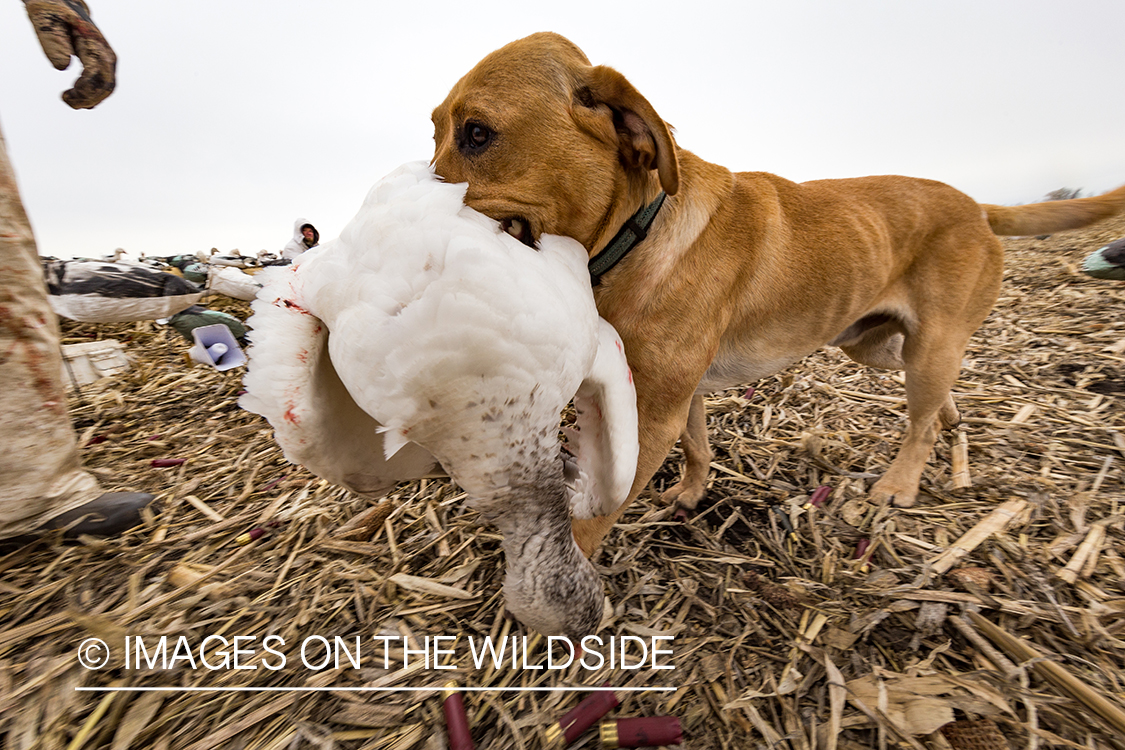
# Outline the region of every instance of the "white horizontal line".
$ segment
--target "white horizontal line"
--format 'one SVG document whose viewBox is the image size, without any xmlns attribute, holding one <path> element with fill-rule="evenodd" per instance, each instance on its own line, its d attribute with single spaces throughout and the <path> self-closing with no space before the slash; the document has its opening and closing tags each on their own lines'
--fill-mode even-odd
<svg viewBox="0 0 1125 750">
<path fill-rule="evenodd" d="M 436 692 L 450 690 L 457 692 L 550 692 L 554 691 L 617 692 L 662 692 L 675 691 L 675 687 L 493 687 L 460 687 L 448 688 L 436 686 L 434 687 L 294 687 L 75 687 L 74 691 L 95 692 Z"/>
</svg>

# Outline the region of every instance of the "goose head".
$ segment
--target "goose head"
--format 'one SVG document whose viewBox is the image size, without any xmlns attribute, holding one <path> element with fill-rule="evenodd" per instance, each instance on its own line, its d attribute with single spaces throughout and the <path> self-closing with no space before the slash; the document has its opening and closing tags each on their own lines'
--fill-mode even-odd
<svg viewBox="0 0 1125 750">
<path fill-rule="evenodd" d="M 603 611 L 603 583 L 572 537 L 571 518 L 609 514 L 625 499 L 635 472 L 637 449 L 636 396 L 618 335 L 595 311 L 583 246 L 570 239 L 545 235 L 535 249 L 510 236 L 500 224 L 463 205 L 466 186 L 442 183 L 424 162 L 402 166 L 373 187 L 357 216 L 336 239 L 302 254 L 293 265 L 265 271 L 266 285 L 255 302 L 244 406 L 268 418 L 287 457 L 327 479 L 368 494 L 380 494 L 398 481 L 422 476 L 439 463 L 466 492 L 468 503 L 501 530 L 507 567 L 504 588 L 507 608 L 526 625 L 544 634 L 580 637 L 596 631 Z M 564 453 L 559 444 L 560 411 L 573 399 L 577 416 Z"/>
</svg>

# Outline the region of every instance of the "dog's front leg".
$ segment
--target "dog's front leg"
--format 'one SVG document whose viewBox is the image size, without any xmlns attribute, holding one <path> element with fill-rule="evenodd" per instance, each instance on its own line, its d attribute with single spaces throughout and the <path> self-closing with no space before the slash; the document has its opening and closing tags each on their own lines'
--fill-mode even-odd
<svg viewBox="0 0 1125 750">
<path fill-rule="evenodd" d="M 710 447 L 707 429 L 704 399 L 702 395 L 696 394 L 691 401 L 686 427 L 680 437 L 680 442 L 685 458 L 682 479 L 663 494 L 663 498 L 665 502 L 687 510 L 694 510 L 705 494 L 707 477 L 713 454 Z"/>
<path fill-rule="evenodd" d="M 572 526 L 574 537 L 580 548 L 587 556 L 591 556 L 598 548 L 607 534 L 632 502 L 637 498 L 666 459 L 676 440 L 685 429 L 690 409 L 694 411 L 694 401 L 689 394 L 677 402 L 671 399 L 654 398 L 651 394 L 667 395 L 667 389 L 642 386 L 638 378 L 638 409 L 640 449 L 635 479 L 627 498 L 612 514 L 585 519 L 572 519 Z M 706 443 L 706 420 L 701 416 L 703 428 L 703 438 Z M 702 398 L 700 398 L 700 414 L 702 415 Z"/>
</svg>

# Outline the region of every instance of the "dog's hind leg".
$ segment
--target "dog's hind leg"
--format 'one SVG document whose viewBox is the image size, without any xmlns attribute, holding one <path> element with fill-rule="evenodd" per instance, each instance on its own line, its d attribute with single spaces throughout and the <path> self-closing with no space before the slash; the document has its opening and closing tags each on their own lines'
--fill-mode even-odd
<svg viewBox="0 0 1125 750">
<path fill-rule="evenodd" d="M 949 393 L 959 374 L 962 356 L 967 339 L 943 337 L 931 344 L 915 333 L 913 339 L 906 340 L 903 355 L 906 379 L 907 406 L 909 422 L 899 452 L 884 476 L 875 483 L 868 496 L 875 501 L 888 501 L 899 507 L 912 507 L 915 502 L 922 473 L 932 450 L 939 428 L 953 425 L 960 418 Z"/>
<path fill-rule="evenodd" d="M 844 342 L 837 344 L 849 358 L 858 363 L 878 369 L 901 371 L 907 369 L 902 354 L 904 335 L 900 326 L 894 320 L 886 320 L 871 328 L 864 329 Z M 947 396 L 938 413 L 942 429 L 950 429 L 960 423 L 960 414 L 950 394 Z M 836 340 L 839 341 L 857 326 L 853 326 Z"/>
<path fill-rule="evenodd" d="M 705 487 L 712 456 L 707 430 L 704 399 L 702 395 L 696 394 L 692 398 L 686 425 L 680 437 L 680 444 L 684 452 L 685 460 L 681 480 L 663 494 L 662 499 L 666 502 L 687 510 L 694 510 L 705 493 Z"/>
</svg>

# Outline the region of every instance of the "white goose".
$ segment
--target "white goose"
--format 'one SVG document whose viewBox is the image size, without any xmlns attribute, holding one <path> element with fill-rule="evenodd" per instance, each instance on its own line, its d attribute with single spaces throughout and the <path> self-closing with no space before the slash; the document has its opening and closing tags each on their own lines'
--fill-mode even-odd
<svg viewBox="0 0 1125 750">
<path fill-rule="evenodd" d="M 545 634 L 584 635 L 595 632 L 603 612 L 603 583 L 571 537 L 570 518 L 610 513 L 624 500 L 634 477 L 638 449 L 635 393 L 617 332 L 596 314 L 584 249 L 574 240 L 544 235 L 536 251 L 503 232 L 498 223 L 462 205 L 466 186 L 441 183 L 424 162 L 406 164 L 372 187 L 360 211 L 338 238 L 299 256 L 292 266 L 264 270 L 265 286 L 252 307 L 250 360 L 242 406 L 268 418 L 288 459 L 333 482 L 371 496 L 384 493 L 398 481 L 424 476 L 439 463 L 468 494 L 469 503 L 500 528 L 508 564 L 504 588 L 507 608 L 525 624 Z M 573 396 L 579 417 L 568 446 L 577 454 L 577 471 L 564 469 L 558 438 L 559 414 Z"/>
</svg>

